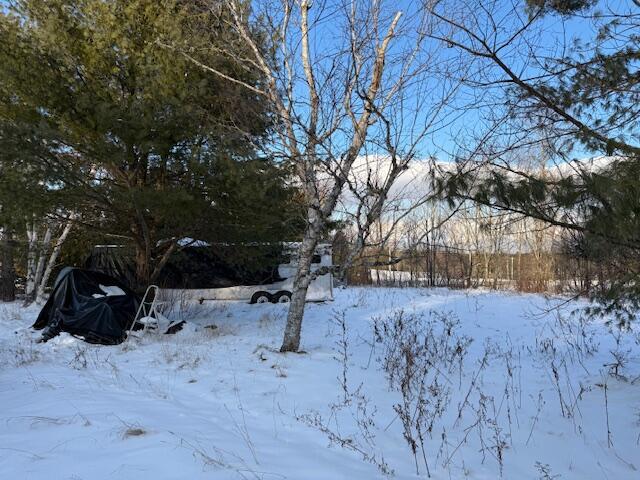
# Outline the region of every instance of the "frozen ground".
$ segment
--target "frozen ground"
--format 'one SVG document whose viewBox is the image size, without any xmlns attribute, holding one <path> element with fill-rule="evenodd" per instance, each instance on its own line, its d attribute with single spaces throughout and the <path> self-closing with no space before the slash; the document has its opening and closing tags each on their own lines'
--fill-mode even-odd
<svg viewBox="0 0 640 480">
<path fill-rule="evenodd" d="M 426 379 L 422 418 L 433 418 L 431 432 L 425 436 L 425 455 L 433 478 L 442 479 L 626 479 L 640 479 L 640 348 L 633 332 L 616 339 L 602 323 L 582 324 L 567 314 L 579 305 L 573 301 L 550 313 L 547 309 L 562 302 L 539 296 L 440 290 L 354 288 L 336 291 L 336 302 L 309 305 L 303 329 L 303 354 L 275 354 L 281 338 L 286 306 L 218 303 L 180 313 L 194 319 L 191 327 L 174 336 L 151 335 L 123 346 L 92 346 L 65 334 L 44 345 L 33 344 L 39 334 L 29 329 L 38 309 L 21 309 L 17 304 L 0 306 L 0 479 L 351 479 L 383 478 L 382 462 L 400 479 L 427 478 L 422 453 L 418 448 L 418 473 L 397 412 L 402 401 L 398 385 L 391 389 L 382 364 L 394 351 L 391 332 L 380 331 L 402 309 L 402 323 L 434 322 L 433 338 L 442 339 L 441 321 L 460 322 L 453 336 L 463 348 L 453 356 L 462 364 L 448 366 L 444 359 L 433 359 Z M 611 375 L 614 352 L 621 361 L 616 377 Z M 218 329 L 202 329 L 202 325 L 216 324 Z M 407 404 L 411 412 L 416 397 Z"/>
</svg>

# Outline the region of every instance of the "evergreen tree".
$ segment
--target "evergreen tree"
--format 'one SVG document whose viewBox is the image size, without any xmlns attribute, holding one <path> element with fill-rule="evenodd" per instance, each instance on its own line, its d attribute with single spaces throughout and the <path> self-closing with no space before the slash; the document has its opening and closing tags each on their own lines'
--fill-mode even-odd
<svg viewBox="0 0 640 480">
<path fill-rule="evenodd" d="M 26 238 L 28 225 L 33 226 L 43 222 L 45 217 L 65 214 L 62 199 L 62 190 L 57 185 L 49 185 L 46 164 L 38 159 L 41 151 L 34 147 L 37 143 L 28 127 L 0 121 L 0 231 L 1 240 L 0 247 L 1 261 L 0 280 L 2 291 L 0 298 L 4 301 L 11 301 L 15 299 L 16 262 L 22 259 L 25 249 L 19 240 Z M 36 250 L 34 242 L 31 253 L 35 254 Z M 49 223 L 56 221 L 50 218 Z M 24 267 L 21 272 L 25 273 Z"/>
<path fill-rule="evenodd" d="M 497 27 L 496 19 L 504 15 L 503 4 L 498 1 L 461 17 L 465 19 L 447 17 L 444 4 L 435 13 L 453 32 L 447 44 L 475 57 L 480 66 L 477 83 L 503 92 L 491 109 L 496 109 L 499 101 L 505 106 L 503 123 L 511 123 L 515 137 L 527 132 L 525 143 L 529 145 L 537 138 L 555 158 L 567 160 L 577 151 L 612 157 L 606 163 L 595 165 L 574 162 L 565 165 L 567 174 L 544 177 L 515 167 L 507 159 L 519 146 L 480 149 L 491 173 L 478 176 L 475 169 L 457 173 L 443 181 L 450 198 L 469 198 L 482 203 L 542 220 L 574 232 L 573 251 L 592 261 L 607 265 L 609 276 L 591 292 L 601 304 L 592 311 L 608 313 L 617 312 L 622 323 L 632 318 L 640 303 L 640 135 L 638 120 L 640 113 L 640 74 L 637 63 L 640 56 L 640 2 L 635 1 L 606 6 L 606 15 L 599 10 L 601 2 L 594 0 L 526 0 L 514 7 L 511 28 Z M 563 21 L 581 20 L 582 33 L 590 33 L 585 41 L 567 37 L 541 39 L 534 33 L 536 26 L 558 18 Z M 529 18 L 519 15 L 526 12 Z"/>
<path fill-rule="evenodd" d="M 206 8 L 200 8 L 199 3 L 171 0 L 18 0 L 0 15 L 0 123 L 4 128 L 25 131 L 28 135 L 16 135 L 15 148 L 2 155 L 2 171 L 18 175 L 33 169 L 43 172 L 39 186 L 64 198 L 64 203 L 80 214 L 82 225 L 131 245 L 135 252 L 136 274 L 140 286 L 152 282 L 183 237 L 222 241 L 281 239 L 290 228 L 286 213 L 294 201 L 294 190 L 286 185 L 286 172 L 267 159 L 257 159 L 254 146 L 264 141 L 272 117 L 253 93 L 206 73 L 167 46 L 188 48 L 204 60 L 252 85 L 262 81 L 258 73 L 239 68 L 231 57 L 218 54 L 220 44 L 233 45 L 232 32 Z M 3 174 L 1 190 L 24 189 L 24 179 L 13 180 Z M 9 143 L 4 134 L 0 142 Z"/>
</svg>

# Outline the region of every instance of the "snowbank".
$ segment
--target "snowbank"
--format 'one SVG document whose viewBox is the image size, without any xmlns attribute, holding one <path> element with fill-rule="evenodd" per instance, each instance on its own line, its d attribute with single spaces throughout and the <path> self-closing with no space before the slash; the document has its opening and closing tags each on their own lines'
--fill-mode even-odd
<svg viewBox="0 0 640 480">
<path fill-rule="evenodd" d="M 458 333 L 470 339 L 460 372 L 439 380 L 452 393 L 426 441 L 426 455 L 433 478 L 440 478 L 505 479 L 640 479 L 639 413 L 640 401 L 640 360 L 633 332 L 617 339 L 602 322 L 582 323 L 568 315 L 579 303 L 533 295 L 417 289 L 354 288 L 336 291 L 336 302 L 309 305 L 303 328 L 303 354 L 276 354 L 283 329 L 287 305 L 216 302 L 201 306 L 193 305 L 171 315 L 188 317 L 191 325 L 176 335 L 149 336 L 115 347 L 90 345 L 65 334 L 44 345 L 33 343 L 39 334 L 28 329 L 38 310 L 23 309 L 16 304 L 0 306 L 0 478 L 7 479 L 134 479 L 206 479 L 252 478 L 271 479 L 382 479 L 381 461 L 400 479 L 427 478 L 421 462 L 418 473 L 395 408 L 403 399 L 398 391 L 390 388 L 383 366 L 384 344 L 376 342 L 375 327 L 401 309 L 410 321 L 427 321 L 435 310 L 440 318 L 459 320 Z M 623 360 L 615 378 L 612 350 Z"/>
</svg>

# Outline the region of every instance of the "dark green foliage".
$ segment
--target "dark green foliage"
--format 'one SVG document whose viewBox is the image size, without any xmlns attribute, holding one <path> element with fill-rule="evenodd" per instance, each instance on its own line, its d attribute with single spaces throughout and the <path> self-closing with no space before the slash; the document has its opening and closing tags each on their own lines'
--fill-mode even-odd
<svg viewBox="0 0 640 480">
<path fill-rule="evenodd" d="M 602 273 L 590 294 L 600 302 L 589 309 L 591 314 L 613 315 L 619 326 L 628 326 L 640 308 L 640 163 L 636 161 L 615 162 L 604 174 L 593 173 L 586 176 L 586 189 L 591 195 L 592 201 L 584 206 L 584 231 L 575 237 L 571 244 L 574 249 L 572 253 L 597 265 Z"/>
<path fill-rule="evenodd" d="M 465 198 L 503 210 L 517 213 L 562 227 L 567 231 L 567 253 L 590 263 L 598 273 L 597 278 L 591 278 L 592 284 L 586 292 L 596 303 L 588 310 L 592 314 L 613 315 L 621 326 L 628 325 L 640 308 L 640 162 L 634 159 L 618 159 L 598 169 L 577 168 L 574 174 L 555 179 L 550 175 L 543 177 L 533 175 L 517 178 L 494 172 L 482 180 L 475 179 L 474 185 L 470 187 L 472 179 L 465 175 L 460 178 L 447 177 L 441 185 L 449 198 Z"/>
<path fill-rule="evenodd" d="M 197 3 L 172 0 L 17 0 L 0 18 L 0 146 L 3 176 L 0 192 L 21 191 L 40 202 L 40 195 L 58 195 L 56 201 L 81 215 L 81 224 L 113 243 L 128 243 L 135 251 L 138 281 L 143 285 L 153 279 L 182 236 L 216 241 L 267 240 L 295 234 L 295 225 L 291 225 L 284 214 L 293 207 L 295 191 L 286 185 L 286 172 L 267 159 L 258 159 L 254 148 L 266 139 L 272 117 L 260 99 L 244 88 L 224 81 L 200 68 L 178 53 L 187 49 L 201 61 L 253 85 L 263 81 L 258 73 L 240 69 L 231 58 L 219 55 L 216 45 L 234 45 L 233 35 L 217 16 Z M 20 199 L 15 205 L 31 212 L 35 207 Z M 41 203 L 51 213 L 52 198 Z"/>
<path fill-rule="evenodd" d="M 545 12 L 551 12 L 558 13 L 562 15 L 568 15 L 573 14 L 585 9 L 594 4 L 598 0 L 527 0 L 527 4 L 531 12 L 542 10 Z"/>
<path fill-rule="evenodd" d="M 54 182 L 47 184 L 47 180 L 57 176 L 46 162 L 41 161 L 41 156 L 47 154 L 33 130 L 28 125 L 3 122 L 0 118 L 0 226 L 11 229 L 20 229 L 24 227 L 25 219 L 35 216 L 41 218 L 46 213 L 62 203 L 62 193 L 56 186 Z"/>
<path fill-rule="evenodd" d="M 11 302 L 15 300 L 15 280 L 16 278 L 14 266 L 14 256 L 15 244 L 14 244 L 12 232 L 4 230 L 0 238 L 0 301 L 7 302 Z"/>
</svg>

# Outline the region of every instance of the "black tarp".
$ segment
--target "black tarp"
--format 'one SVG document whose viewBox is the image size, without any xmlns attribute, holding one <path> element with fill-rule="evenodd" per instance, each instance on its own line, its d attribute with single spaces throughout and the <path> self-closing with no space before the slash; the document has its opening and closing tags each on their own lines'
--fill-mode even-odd
<svg viewBox="0 0 640 480">
<path fill-rule="evenodd" d="M 44 342 L 62 331 L 83 337 L 86 342 L 110 345 L 121 343 L 126 337 L 126 333 L 133 321 L 139 305 L 139 299 L 133 291 L 117 279 L 100 272 L 74 268 L 70 268 L 62 271 L 47 302 L 41 311 L 33 327 L 38 330 L 46 328 L 43 337 Z M 100 287 L 118 287 L 125 295 L 106 295 L 108 290 Z"/>
</svg>

